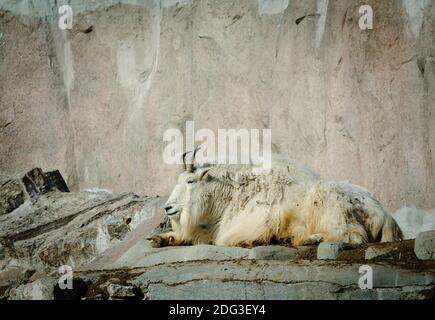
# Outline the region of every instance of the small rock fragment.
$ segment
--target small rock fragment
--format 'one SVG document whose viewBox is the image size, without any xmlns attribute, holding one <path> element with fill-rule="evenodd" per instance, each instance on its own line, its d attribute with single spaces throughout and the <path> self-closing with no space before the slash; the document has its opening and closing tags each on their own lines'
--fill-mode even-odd
<svg viewBox="0 0 435 320">
<path fill-rule="evenodd" d="M 35 198 L 50 191 L 57 190 L 61 192 L 70 192 L 62 176 L 58 170 L 45 173 L 39 167 L 31 170 L 22 176 L 6 176 L 0 177 L 0 216 L 12 212 L 23 204 L 29 198 Z"/>
<path fill-rule="evenodd" d="M 395 250 L 395 248 L 389 247 L 370 246 L 366 251 L 365 254 L 365 259 L 368 260 L 381 256 L 385 255 Z"/>
<path fill-rule="evenodd" d="M 47 178 L 43 171 L 39 168 L 35 168 L 25 174 L 22 180 L 23 183 L 29 196 L 32 198 L 38 195 L 46 193 L 48 190 L 48 183 Z"/>
<path fill-rule="evenodd" d="M 18 180 L 14 179 L 2 178 L 4 179 L 0 179 L 0 216 L 11 212 L 17 208 L 24 203 L 25 199 L 25 192 L 22 185 L 20 184 Z"/>
<path fill-rule="evenodd" d="M 110 298 L 115 299 L 126 299 L 138 297 L 138 292 L 137 288 L 131 285 L 130 285 L 109 284 L 107 287 L 107 291 L 109 295 Z"/>
<path fill-rule="evenodd" d="M 419 233 L 415 241 L 414 250 L 415 253 L 418 259 L 423 260 L 431 260 L 429 259 L 435 260 L 435 230 L 431 230 L 433 231 L 430 231 Z"/>
<path fill-rule="evenodd" d="M 45 174 L 47 178 L 47 183 L 50 190 L 56 189 L 61 192 L 70 192 L 70 191 L 68 187 L 59 170 L 49 172 L 45 173 Z"/>
<path fill-rule="evenodd" d="M 28 283 L 12 289 L 11 290 L 9 299 L 12 300 L 53 300 L 53 288 L 58 280 L 54 278 L 45 278 L 43 279 L 39 279 L 33 282 Z"/>
<path fill-rule="evenodd" d="M 317 259 L 322 260 L 335 260 L 338 256 L 341 251 L 352 248 L 350 244 L 342 242 L 323 242 L 319 244 L 317 251 Z"/>
</svg>

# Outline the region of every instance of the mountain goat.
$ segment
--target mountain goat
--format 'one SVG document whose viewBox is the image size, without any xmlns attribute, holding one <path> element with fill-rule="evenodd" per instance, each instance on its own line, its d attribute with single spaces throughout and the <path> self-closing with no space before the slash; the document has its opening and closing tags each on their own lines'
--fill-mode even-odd
<svg viewBox="0 0 435 320">
<path fill-rule="evenodd" d="M 183 156 L 184 172 L 179 175 L 177 183 L 164 207 L 173 227 L 171 232 L 156 235 L 150 238 L 152 246 L 157 247 L 172 245 L 205 244 L 212 244 L 230 246 L 247 246 L 285 242 L 289 242 L 293 245 L 313 244 L 323 241 L 341 241 L 353 244 L 394 241 L 402 239 L 402 232 L 392 216 L 385 211 L 377 200 L 366 190 L 361 187 L 347 183 L 322 180 L 317 174 L 302 166 L 274 155 L 272 159 L 272 168 L 269 173 L 254 174 L 251 165 L 185 165 L 185 153 Z"/>
</svg>

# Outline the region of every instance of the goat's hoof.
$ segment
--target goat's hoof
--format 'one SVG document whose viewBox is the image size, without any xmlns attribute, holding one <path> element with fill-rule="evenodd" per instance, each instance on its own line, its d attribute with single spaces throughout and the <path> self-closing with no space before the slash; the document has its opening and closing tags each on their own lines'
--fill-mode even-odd
<svg viewBox="0 0 435 320">
<path fill-rule="evenodd" d="M 164 239 L 161 237 L 157 235 L 155 236 L 153 236 L 146 239 L 150 241 L 150 243 L 151 247 L 156 248 L 162 247 L 164 242 Z"/>
<path fill-rule="evenodd" d="M 150 243 L 151 247 L 156 248 L 158 248 L 171 245 L 172 242 L 173 244 L 174 239 L 172 236 L 166 237 L 160 235 L 156 235 L 146 239 L 150 241 Z"/>
</svg>

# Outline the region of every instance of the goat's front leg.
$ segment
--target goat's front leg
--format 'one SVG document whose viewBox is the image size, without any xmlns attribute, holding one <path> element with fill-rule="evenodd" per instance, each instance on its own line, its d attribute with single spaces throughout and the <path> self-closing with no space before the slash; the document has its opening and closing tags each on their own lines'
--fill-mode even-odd
<svg viewBox="0 0 435 320">
<path fill-rule="evenodd" d="M 155 235 L 149 238 L 152 248 L 156 248 L 168 246 L 177 246 L 185 244 L 185 241 L 181 240 L 178 234 L 172 231 L 170 232 Z"/>
</svg>

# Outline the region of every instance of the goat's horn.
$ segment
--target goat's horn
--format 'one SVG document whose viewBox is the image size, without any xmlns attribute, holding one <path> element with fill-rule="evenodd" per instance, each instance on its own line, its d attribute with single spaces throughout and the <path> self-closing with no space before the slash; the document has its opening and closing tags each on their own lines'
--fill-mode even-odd
<svg viewBox="0 0 435 320">
<path fill-rule="evenodd" d="M 198 150 L 199 151 L 201 148 L 201 146 L 198 146 L 194 151 L 193 157 L 193 161 L 195 161 L 195 157 Z"/>
<path fill-rule="evenodd" d="M 186 152 L 183 155 L 183 166 L 185 171 L 189 172 L 193 172 L 195 168 L 194 166 L 195 158 L 197 151 L 201 148 L 199 147 L 198 147 L 194 150 L 193 155 L 192 162 L 187 164 L 186 163 L 185 158 L 187 154 L 191 152 L 192 151 Z"/>
<path fill-rule="evenodd" d="M 185 159 L 187 154 L 191 152 L 192 151 L 187 151 L 189 152 L 184 152 L 182 156 L 183 166 L 183 168 L 186 172 L 187 168 L 187 167 Z"/>
<path fill-rule="evenodd" d="M 187 171 L 189 172 L 193 172 L 195 169 L 195 157 L 198 150 L 200 150 L 201 146 L 200 146 L 196 148 L 195 149 L 193 153 L 192 163 L 191 163 L 187 165 Z"/>
</svg>

